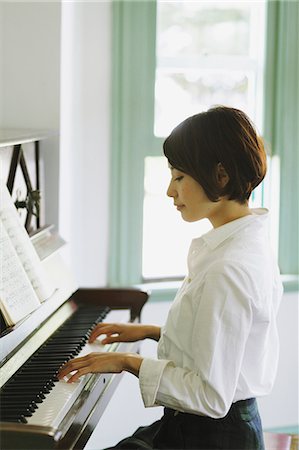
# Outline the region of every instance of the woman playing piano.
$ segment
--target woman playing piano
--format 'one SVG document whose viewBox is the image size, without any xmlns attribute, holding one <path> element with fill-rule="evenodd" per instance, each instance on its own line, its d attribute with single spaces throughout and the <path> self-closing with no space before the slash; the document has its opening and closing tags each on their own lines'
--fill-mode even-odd
<svg viewBox="0 0 299 450">
<path fill-rule="evenodd" d="M 103 344 L 119 341 L 133 341 L 148 338 L 158 340 L 158 359 L 148 359 L 136 354 L 114 353 L 95 353 L 68 362 L 59 373 L 61 378 L 73 371 L 69 383 L 90 372 L 120 372 L 125 370 L 138 376 L 141 393 L 145 406 L 164 405 L 164 416 L 152 425 L 138 429 L 134 435 L 120 442 L 115 448 L 222 449 L 264 449 L 262 429 L 255 397 L 269 394 L 274 381 L 278 359 L 278 341 L 276 325 L 276 315 L 282 292 L 278 268 L 271 254 L 267 234 L 268 212 L 264 209 L 249 209 L 248 202 L 252 191 L 264 178 L 266 171 L 266 155 L 262 143 L 248 117 L 242 111 L 226 107 L 216 107 L 205 112 L 192 116 L 176 127 L 164 143 L 164 151 L 169 163 L 171 178 L 167 193 L 185 221 L 190 222 L 208 218 L 213 227 L 208 233 L 192 241 L 188 257 L 188 274 L 173 303 L 164 327 L 136 324 L 98 324 L 90 336 L 91 342 L 101 335 L 106 335 Z"/>
</svg>

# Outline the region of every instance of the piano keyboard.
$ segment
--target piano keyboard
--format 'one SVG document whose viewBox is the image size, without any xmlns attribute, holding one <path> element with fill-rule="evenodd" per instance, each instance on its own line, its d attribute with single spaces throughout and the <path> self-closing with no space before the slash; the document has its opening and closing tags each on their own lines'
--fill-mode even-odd
<svg viewBox="0 0 299 450">
<path fill-rule="evenodd" d="M 36 425 L 50 426 L 56 428 L 66 414 L 84 390 L 94 375 L 85 375 L 76 383 L 69 384 L 65 381 L 57 379 L 58 370 L 65 362 L 74 357 L 82 356 L 93 351 L 115 351 L 115 344 L 104 346 L 97 342 L 92 344 L 87 342 L 93 327 L 104 319 L 109 322 L 127 321 L 128 317 L 124 317 L 124 311 L 118 310 L 109 311 L 109 308 L 89 307 L 80 306 L 65 323 L 58 328 L 50 337 L 14 375 L 2 388 L 0 394 L 0 417 L 2 422 L 18 422 Z"/>
</svg>

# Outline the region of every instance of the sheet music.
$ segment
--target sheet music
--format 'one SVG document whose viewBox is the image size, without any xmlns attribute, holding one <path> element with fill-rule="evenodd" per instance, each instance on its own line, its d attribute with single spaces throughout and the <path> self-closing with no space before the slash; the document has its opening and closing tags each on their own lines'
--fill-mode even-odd
<svg viewBox="0 0 299 450">
<path fill-rule="evenodd" d="M 53 292 L 53 289 L 50 285 L 43 270 L 40 260 L 23 225 L 20 220 L 16 209 L 11 197 L 5 184 L 2 182 L 0 185 L 0 197 L 1 201 L 0 208 L 0 217 L 7 233 L 25 271 L 38 297 L 41 302 L 50 297 Z"/>
<path fill-rule="evenodd" d="M 1 257 L 0 262 L 0 303 L 2 312 L 8 325 L 13 325 L 25 317 L 35 309 L 40 306 L 40 302 L 32 286 L 10 239 L 1 219 L 0 217 L 0 253 Z"/>
</svg>

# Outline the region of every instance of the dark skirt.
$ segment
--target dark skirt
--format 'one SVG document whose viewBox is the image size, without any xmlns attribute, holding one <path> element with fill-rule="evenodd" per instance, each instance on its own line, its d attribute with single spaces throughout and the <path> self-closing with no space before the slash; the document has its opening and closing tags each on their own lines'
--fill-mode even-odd
<svg viewBox="0 0 299 450">
<path fill-rule="evenodd" d="M 264 450 L 262 427 L 256 400 L 254 398 L 233 403 L 228 413 L 224 418 L 218 419 L 186 413 L 181 413 L 165 407 L 164 414 L 161 419 L 148 426 L 139 428 L 132 436 L 123 440 L 116 445 L 113 449 L 172 449 L 237 450 Z"/>
</svg>

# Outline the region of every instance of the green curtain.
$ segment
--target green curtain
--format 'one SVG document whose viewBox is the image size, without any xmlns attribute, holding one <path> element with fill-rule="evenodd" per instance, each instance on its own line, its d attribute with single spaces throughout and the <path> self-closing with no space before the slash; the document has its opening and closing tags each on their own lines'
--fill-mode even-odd
<svg viewBox="0 0 299 450">
<path fill-rule="evenodd" d="M 111 206 L 110 224 L 109 257 L 109 284 L 115 286 L 131 285 L 141 282 L 142 248 L 142 228 L 144 184 L 144 158 L 151 146 L 151 132 L 153 125 L 155 62 L 156 2 L 146 0 L 132 1 L 122 0 L 118 1 L 114 0 L 112 4 L 112 93 L 111 166 L 110 202 Z"/>
<path fill-rule="evenodd" d="M 268 1 L 267 7 L 266 69 L 265 78 L 265 99 L 264 132 L 265 139 L 270 148 L 273 155 L 278 155 L 280 160 L 280 208 L 279 241 L 279 260 L 281 272 L 285 274 L 299 274 L 298 264 L 299 196 L 298 180 L 299 176 L 299 82 L 299 1 Z"/>
</svg>

